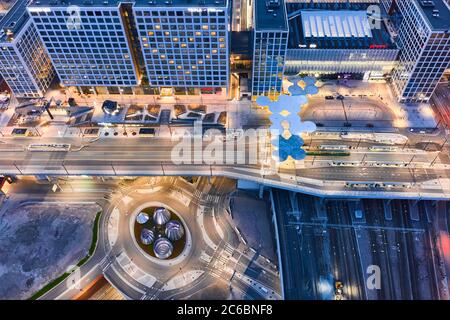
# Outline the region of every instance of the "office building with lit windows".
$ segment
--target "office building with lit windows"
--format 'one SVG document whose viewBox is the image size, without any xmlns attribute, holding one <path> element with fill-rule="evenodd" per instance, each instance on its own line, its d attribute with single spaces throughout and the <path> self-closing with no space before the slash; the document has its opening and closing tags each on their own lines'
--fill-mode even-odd
<svg viewBox="0 0 450 320">
<path fill-rule="evenodd" d="M 392 75 L 392 86 L 399 102 L 412 103 L 428 102 L 443 74 L 450 64 L 450 9 L 446 1 L 440 0 L 412 0 L 410 1 L 395 1 L 390 15 L 400 15 L 395 21 L 398 35 L 397 44 L 401 51 L 399 57 L 398 65 Z"/>
<path fill-rule="evenodd" d="M 285 4 L 283 0 L 256 0 L 254 3 L 254 24 L 253 47 L 252 92 L 253 97 L 262 95 L 269 96 L 275 96 L 281 93 L 286 53 L 289 31 L 287 21 Z"/>
<path fill-rule="evenodd" d="M 137 1 L 133 8 L 138 32 L 148 77 L 149 85 L 169 94 L 172 89 L 177 93 L 184 93 L 191 94 L 220 92 L 228 87 L 229 75 L 229 32 L 228 28 L 230 12 L 227 0 L 171 0 L 169 6 L 161 0 L 148 1 L 143 2 Z"/>
<path fill-rule="evenodd" d="M 19 0 L 10 9 L 0 22 L 0 73 L 15 96 L 19 98 L 38 98 L 43 96 L 54 78 L 55 73 L 48 55 L 33 24 L 26 11 L 27 0 Z"/>
<path fill-rule="evenodd" d="M 229 76 L 229 37 L 228 30 L 229 8 L 227 0 L 185 0 L 115 1 L 93 0 L 89 1 L 77 0 L 70 2 L 55 0 L 41 0 L 30 5 L 28 9 L 47 49 L 63 85 L 67 87 L 75 87 L 84 93 L 165 94 L 188 94 L 226 92 Z"/>
<path fill-rule="evenodd" d="M 121 90 L 131 91 L 132 87 L 138 85 L 138 73 L 131 48 L 132 40 L 124 22 L 127 13 L 125 5 L 115 1 L 94 0 L 90 1 L 72 1 L 69 5 L 67 1 L 50 0 L 41 0 L 28 6 L 28 11 L 38 31 L 56 70 L 62 85 L 66 87 L 76 87 L 86 93 L 117 93 Z"/>
</svg>

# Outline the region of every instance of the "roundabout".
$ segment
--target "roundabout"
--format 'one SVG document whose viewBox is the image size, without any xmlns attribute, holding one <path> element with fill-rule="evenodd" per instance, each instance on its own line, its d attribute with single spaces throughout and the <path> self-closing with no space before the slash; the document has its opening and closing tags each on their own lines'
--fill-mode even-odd
<svg viewBox="0 0 450 320">
<path fill-rule="evenodd" d="M 135 211 L 133 215 L 136 219 L 129 219 L 133 229 L 132 235 L 134 241 L 137 245 L 150 260 L 155 263 L 162 264 L 170 260 L 181 262 L 182 258 L 187 256 L 187 251 L 191 246 L 191 239 L 189 230 L 180 215 L 160 204 L 156 206 L 152 203 L 148 203 L 146 207 Z M 173 260 L 179 257 L 177 260 Z"/>
<path fill-rule="evenodd" d="M 157 188 L 152 185 L 138 183 L 117 195 L 111 203 L 107 220 L 104 225 L 102 238 L 108 255 L 99 264 L 105 278 L 128 299 L 183 299 L 194 298 L 212 288 L 220 288 L 220 292 L 230 293 L 229 286 L 232 280 L 240 294 L 255 298 L 264 297 L 265 293 L 254 289 L 249 291 L 248 286 L 257 284 L 240 276 L 252 259 L 251 252 L 241 241 L 225 211 L 227 197 L 219 195 L 212 197 L 198 191 L 198 186 L 175 178 L 166 178 L 157 184 Z M 240 271 L 235 273 L 237 267 Z M 207 296 L 213 297 L 214 293 Z"/>
</svg>

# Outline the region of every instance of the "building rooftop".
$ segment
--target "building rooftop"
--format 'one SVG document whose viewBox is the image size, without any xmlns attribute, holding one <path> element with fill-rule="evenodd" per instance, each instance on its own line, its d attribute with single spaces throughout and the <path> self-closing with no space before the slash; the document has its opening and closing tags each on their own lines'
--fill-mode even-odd
<svg viewBox="0 0 450 320">
<path fill-rule="evenodd" d="M 14 35 L 18 33 L 29 18 L 29 17 L 26 11 L 26 7 L 29 1 L 30 0 L 17 0 L 14 4 L 5 15 L 1 17 L 0 24 L 0 42 L 12 42 L 14 39 Z"/>
<path fill-rule="evenodd" d="M 384 24 L 381 25 L 381 29 L 371 29 L 365 11 L 356 11 L 302 10 L 301 13 L 294 16 L 289 20 L 289 36 L 288 47 L 293 49 L 306 48 L 329 49 L 395 49 L 396 47 L 391 38 Z"/>
<path fill-rule="evenodd" d="M 35 0 L 31 6 L 34 7 L 67 7 L 71 5 L 77 5 L 81 7 L 118 7 L 120 3 L 127 3 L 134 2 L 136 7 L 199 7 L 227 7 L 227 0 Z"/>
<path fill-rule="evenodd" d="M 433 30 L 450 30 L 450 10 L 448 5 L 442 0 L 415 0 L 418 6 L 423 11 Z"/>
<path fill-rule="evenodd" d="M 369 22 L 365 11 L 308 11 L 306 10 L 301 12 L 304 36 L 307 37 L 319 37 L 317 38 L 331 37 L 348 38 L 353 37 L 357 38 L 372 37 L 372 34 Z"/>
<path fill-rule="evenodd" d="M 255 30 L 288 30 L 288 26 L 286 14 L 286 9 L 285 5 L 284 0 L 255 0 Z"/>
</svg>

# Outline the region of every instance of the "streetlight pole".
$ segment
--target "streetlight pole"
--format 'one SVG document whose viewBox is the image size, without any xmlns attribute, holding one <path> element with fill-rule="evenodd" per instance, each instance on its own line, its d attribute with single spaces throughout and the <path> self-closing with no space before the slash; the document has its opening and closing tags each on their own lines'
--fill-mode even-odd
<svg viewBox="0 0 450 320">
<path fill-rule="evenodd" d="M 430 167 L 433 167 L 435 163 L 439 156 L 439 155 L 438 153 L 432 162 L 431 161 Z"/>
<path fill-rule="evenodd" d="M 447 143 L 448 139 L 446 136 L 444 143 L 442 144 L 440 150 L 441 148 L 441 152 L 442 151 L 445 144 Z"/>
<path fill-rule="evenodd" d="M 407 166 L 409 167 L 414 159 L 415 159 L 416 155 L 413 155 Z"/>
<path fill-rule="evenodd" d="M 404 150 L 408 143 L 408 140 L 406 140 L 406 141 L 402 148 L 402 152 Z"/>
<path fill-rule="evenodd" d="M 64 160 L 62 163 L 62 166 L 66 172 L 67 176 L 69 176 L 69 173 L 64 163 Z"/>
<path fill-rule="evenodd" d="M 19 168 L 15 162 L 13 162 L 13 163 L 15 167 L 19 172 L 21 175 L 23 174 L 21 170 Z"/>
<path fill-rule="evenodd" d="M 361 165 L 363 165 L 366 158 L 367 154 L 364 154 L 363 159 L 361 161 Z"/>
<path fill-rule="evenodd" d="M 356 148 L 356 149 L 360 149 L 359 148 L 361 142 L 361 139 L 360 137 Z"/>
</svg>

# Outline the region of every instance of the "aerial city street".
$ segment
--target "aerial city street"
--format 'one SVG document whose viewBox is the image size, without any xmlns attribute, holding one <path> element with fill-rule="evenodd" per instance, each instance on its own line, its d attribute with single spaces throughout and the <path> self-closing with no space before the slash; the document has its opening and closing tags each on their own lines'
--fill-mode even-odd
<svg viewBox="0 0 450 320">
<path fill-rule="evenodd" d="M 450 300 L 450 41 L 450 0 L 71 0 L 0 0 L 0 300 L 256 300 L 270 303 L 276 300 Z"/>
</svg>

